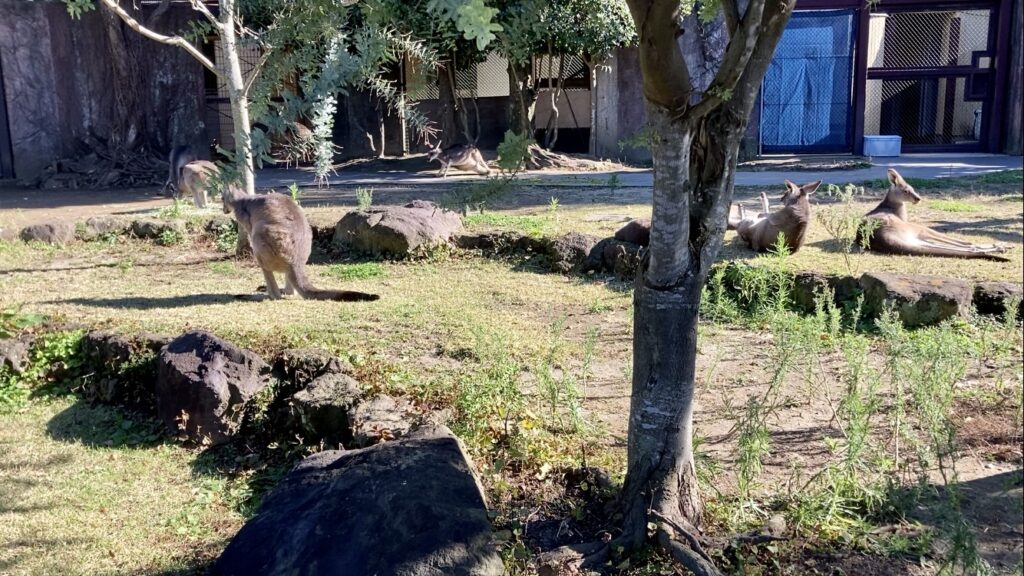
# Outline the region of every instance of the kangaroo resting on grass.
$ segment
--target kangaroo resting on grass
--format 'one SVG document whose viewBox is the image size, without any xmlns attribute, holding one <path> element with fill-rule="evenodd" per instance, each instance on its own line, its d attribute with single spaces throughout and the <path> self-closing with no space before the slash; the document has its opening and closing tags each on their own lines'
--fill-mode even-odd
<svg viewBox="0 0 1024 576">
<path fill-rule="evenodd" d="M 301 208 L 290 198 L 281 194 L 249 195 L 235 187 L 229 186 L 222 195 L 224 214 L 233 212 L 241 232 L 248 236 L 254 256 L 264 275 L 268 294 L 271 299 L 280 299 L 282 293 L 291 295 L 296 290 L 302 298 L 311 299 L 343 301 L 370 301 L 379 299 L 378 295 L 352 291 L 323 290 L 314 287 L 307 278 L 305 265 L 311 253 L 312 239 L 312 230 Z M 278 289 L 274 272 L 284 273 L 286 281 L 283 290 Z"/>
<path fill-rule="evenodd" d="M 735 211 L 731 210 L 727 229 L 735 229 L 743 240 L 755 251 L 766 252 L 775 246 L 779 233 L 783 235 L 785 243 L 791 253 L 798 251 L 804 243 L 810 220 L 810 206 L 808 197 L 822 184 L 820 180 L 800 187 L 788 180 L 784 180 L 787 190 L 781 199 L 783 207 L 774 213 L 770 213 L 767 196 L 762 191 L 760 198 L 762 212 L 754 216 L 748 216 L 743 206 L 738 204 Z"/>
<path fill-rule="evenodd" d="M 858 243 L 862 243 L 864 233 L 871 234 L 866 243 L 869 250 L 887 254 L 904 255 L 943 256 L 965 258 L 981 258 L 1007 262 L 1007 258 L 995 255 L 1008 251 L 1005 247 L 993 244 L 979 245 L 959 240 L 933 230 L 925 226 L 908 221 L 906 202 L 917 204 L 922 198 L 902 177 L 896 170 L 888 169 L 890 187 L 885 197 L 879 205 L 864 217 L 865 225 L 858 232 Z"/>
<path fill-rule="evenodd" d="M 440 161 L 442 167 L 438 174 L 441 178 L 445 178 L 450 167 L 454 167 L 462 171 L 473 172 L 482 176 L 490 175 L 490 169 L 476 146 L 464 144 L 454 145 L 442 151 L 439 144 L 428 153 L 428 161 Z"/>
</svg>

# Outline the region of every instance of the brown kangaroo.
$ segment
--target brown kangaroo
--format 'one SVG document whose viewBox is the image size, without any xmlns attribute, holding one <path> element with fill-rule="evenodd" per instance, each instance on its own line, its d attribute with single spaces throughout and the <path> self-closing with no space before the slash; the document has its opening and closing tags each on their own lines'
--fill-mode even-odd
<svg viewBox="0 0 1024 576">
<path fill-rule="evenodd" d="M 212 176 L 218 173 L 219 169 L 212 161 L 197 160 L 185 164 L 181 169 L 178 184 L 178 191 L 182 194 L 190 194 L 193 198 L 195 205 L 200 208 L 205 208 L 208 199 L 209 181 Z"/>
<path fill-rule="evenodd" d="M 264 275 L 268 294 L 271 299 L 280 299 L 282 293 L 291 295 L 296 290 L 302 298 L 341 301 L 371 301 L 379 299 L 378 295 L 352 291 L 321 290 L 314 287 L 307 278 L 305 266 L 311 252 L 312 230 L 301 208 L 290 198 L 281 194 L 249 195 L 235 187 L 229 187 L 222 195 L 224 214 L 233 212 L 241 232 L 249 237 L 254 256 Z M 284 273 L 286 279 L 283 291 L 279 289 L 274 275 L 275 271 Z"/>
<path fill-rule="evenodd" d="M 866 230 L 870 235 L 866 243 L 869 250 L 887 254 L 907 255 L 942 256 L 965 258 L 983 258 L 1005 262 L 1009 260 L 994 254 L 1008 251 L 1005 247 L 997 245 L 978 245 L 956 239 L 919 224 L 909 223 L 906 202 L 916 204 L 921 201 L 921 196 L 902 177 L 896 170 L 888 169 L 888 176 L 890 187 L 885 197 L 879 205 L 865 216 L 865 225 L 858 233 L 858 242 L 864 246 L 863 234 Z"/>
<path fill-rule="evenodd" d="M 450 147 L 442 151 L 439 144 L 428 153 L 428 161 L 440 160 L 442 167 L 438 174 L 442 178 L 446 177 L 449 168 L 453 166 L 461 171 L 473 172 L 479 175 L 485 176 L 490 174 L 490 169 L 477 147 L 472 145 L 459 144 Z"/>
<path fill-rule="evenodd" d="M 821 180 L 800 187 L 788 180 L 784 180 L 787 190 L 781 199 L 783 207 L 774 213 L 770 213 L 766 194 L 762 193 L 760 197 L 762 212 L 754 216 L 748 216 L 742 205 L 737 205 L 738 210 L 730 212 L 728 229 L 735 229 L 743 240 L 747 242 L 751 249 L 760 252 L 765 252 L 773 248 L 780 233 L 783 235 L 785 243 L 791 253 L 795 253 L 803 246 L 810 221 L 810 206 L 808 197 L 820 186 Z"/>
</svg>

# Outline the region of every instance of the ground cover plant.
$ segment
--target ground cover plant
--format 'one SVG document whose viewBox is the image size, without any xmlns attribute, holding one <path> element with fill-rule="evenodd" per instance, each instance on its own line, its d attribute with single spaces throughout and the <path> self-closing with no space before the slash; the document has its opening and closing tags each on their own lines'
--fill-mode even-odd
<svg viewBox="0 0 1024 576">
<path fill-rule="evenodd" d="M 62 247 L 0 242 L 0 334 L 42 337 L 24 374 L 0 369 L 0 572 L 16 574 L 79 573 L 201 573 L 292 462 L 322 446 L 306 446 L 299 438 L 210 449 L 183 447 L 166 438 L 157 423 L 136 412 L 90 403 L 79 394 L 85 378 L 75 346 L 85 328 L 172 333 L 203 327 L 267 356 L 286 347 L 318 345 L 352 362 L 364 387 L 408 397 L 425 410 L 444 410 L 447 421 L 466 444 L 489 495 L 497 537 L 511 574 L 532 574 L 542 551 L 616 534 L 614 495 L 622 483 L 631 369 L 631 283 L 613 278 L 547 274 L 534 254 L 495 257 L 456 250 L 410 261 L 375 261 L 319 249 L 309 270 L 314 283 L 380 293 L 381 301 L 365 307 L 292 299 L 272 303 L 235 299 L 263 282 L 255 265 L 218 248 L 230 228 L 211 234 L 187 234 L 172 244 L 118 237 Z M 1022 328 L 1012 311 L 1003 318 L 967 318 L 910 331 L 888 316 L 869 322 L 853 307 L 839 310 L 823 297 L 812 314 L 797 312 L 785 296 L 791 272 L 804 269 L 920 271 L 967 278 L 1022 281 L 1020 173 L 1008 176 L 913 183 L 927 200 L 911 210 L 916 219 L 977 241 L 1010 243 L 1012 264 L 882 256 L 845 251 L 821 222 L 812 223 L 809 245 L 796 255 L 755 257 L 727 237 L 723 258 L 739 257 L 753 265 L 738 279 L 714 272 L 705 290 L 699 354 L 696 422 L 698 477 L 706 497 L 705 528 L 710 540 L 721 539 L 714 561 L 729 573 L 972 574 L 1020 572 L 1021 526 Z M 579 230 L 607 236 L 622 224 L 620 217 L 649 216 L 649 190 L 593 187 L 577 190 L 530 186 L 466 219 L 469 230 L 506 229 L 544 236 Z M 356 190 L 303 192 L 302 204 L 317 225 L 329 224 L 357 205 Z M 682 573 L 656 551 L 645 549 L 608 569 L 625 574 Z M 847 200 L 823 196 L 814 209 L 839 217 L 844 208 L 866 213 L 883 191 L 868 185 Z M 376 190 L 373 205 L 398 203 L 427 191 Z M 932 198 L 978 207 L 976 211 L 930 209 Z M 189 208 L 179 208 L 161 218 L 190 218 Z"/>
</svg>

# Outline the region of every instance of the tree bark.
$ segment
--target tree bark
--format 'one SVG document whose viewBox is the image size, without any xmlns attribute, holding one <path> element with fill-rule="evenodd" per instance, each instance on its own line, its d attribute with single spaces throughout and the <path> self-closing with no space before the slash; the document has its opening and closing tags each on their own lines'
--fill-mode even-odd
<svg viewBox="0 0 1024 576">
<path fill-rule="evenodd" d="M 1006 141 L 1004 151 L 1009 154 L 1020 155 L 1024 152 L 1024 62 L 1022 48 L 1024 41 L 1019 33 L 1024 26 L 1024 0 L 1013 0 L 1011 29 L 1019 32 L 1011 35 L 1010 44 L 1011 48 L 1010 69 L 1010 77 L 1007 102 L 1007 126 Z"/>
<path fill-rule="evenodd" d="M 598 84 L 597 75 L 597 63 L 593 62 L 589 57 L 585 59 L 590 77 L 590 127 L 589 134 L 588 153 L 593 156 L 596 156 L 596 148 L 597 104 L 598 100 L 597 89 Z"/>
<path fill-rule="evenodd" d="M 249 117 L 249 106 L 245 82 L 242 74 L 235 27 L 235 0 L 220 0 L 220 31 L 222 54 L 228 69 L 225 77 L 232 113 L 234 132 L 236 157 L 240 162 L 241 175 L 244 189 L 247 194 L 255 194 L 255 181 L 253 152 L 251 138 L 251 125 Z M 235 253 L 243 254 L 249 251 L 249 239 L 245 233 L 239 233 Z"/>
<path fill-rule="evenodd" d="M 109 135 L 109 143 L 112 151 L 126 152 L 145 142 L 139 141 L 145 133 L 145 116 L 142 109 L 143 103 L 141 74 L 139 68 L 140 55 L 137 39 L 129 37 L 125 33 L 123 20 L 111 10 L 103 10 L 102 14 L 105 26 L 111 66 L 115 80 L 111 85 L 117 113 Z"/>
<path fill-rule="evenodd" d="M 510 61 L 509 66 L 510 91 L 509 106 L 509 127 L 518 134 L 526 133 L 532 137 L 534 133 L 534 120 L 537 97 L 537 93 L 533 83 L 532 63 L 517 64 Z"/>
<path fill-rule="evenodd" d="M 467 131 L 462 114 L 459 113 L 456 89 L 455 90 L 454 60 L 444 65 L 438 65 L 437 72 L 439 96 L 438 100 L 441 129 L 441 147 L 445 148 L 460 143 L 465 136 Z"/>
</svg>

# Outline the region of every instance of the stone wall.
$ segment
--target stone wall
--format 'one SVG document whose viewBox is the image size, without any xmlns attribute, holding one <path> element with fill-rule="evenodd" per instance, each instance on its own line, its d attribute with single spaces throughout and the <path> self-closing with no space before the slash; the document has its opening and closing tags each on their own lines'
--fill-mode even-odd
<svg viewBox="0 0 1024 576">
<path fill-rule="evenodd" d="M 96 9 L 76 21 L 69 16 L 63 3 L 0 0 L 0 50 L 15 174 L 20 179 L 33 178 L 55 159 L 81 154 L 81 139 L 90 134 L 106 139 L 119 116 L 113 89 L 115 79 L 110 60 L 109 40 L 102 16 Z M 162 154 L 175 144 L 190 142 L 205 147 L 206 133 L 201 121 L 204 103 L 203 68 L 183 51 L 137 37 L 133 31 L 123 28 L 125 42 L 138 49 L 136 88 L 141 95 L 144 114 L 141 136 L 146 145 Z M 157 30 L 168 32 L 183 30 L 193 15 L 188 7 L 174 7 L 157 22 Z"/>
</svg>

